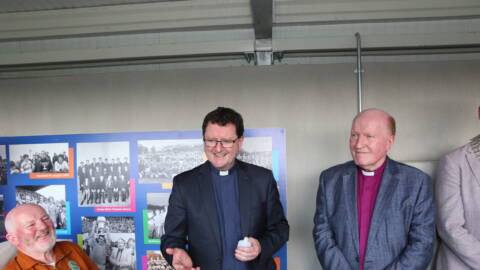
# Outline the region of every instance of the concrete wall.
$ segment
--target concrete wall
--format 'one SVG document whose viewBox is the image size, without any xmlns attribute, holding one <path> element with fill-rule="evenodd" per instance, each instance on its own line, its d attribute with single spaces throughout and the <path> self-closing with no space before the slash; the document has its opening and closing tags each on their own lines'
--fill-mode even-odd
<svg viewBox="0 0 480 270">
<path fill-rule="evenodd" d="M 347 144 L 351 119 L 356 114 L 356 83 L 353 64 L 328 64 L 322 65 L 283 65 L 268 67 L 219 68 L 144 72 L 110 73 L 59 77 L 0 80 L 0 136 L 170 130 L 184 130 L 199 129 L 204 115 L 218 105 L 231 106 L 243 114 L 247 128 L 279 127 L 286 128 L 288 218 L 291 225 L 291 235 L 288 247 L 289 269 L 320 269 L 315 255 L 311 233 L 319 171 L 350 158 Z M 365 107 L 378 107 L 390 112 L 397 119 L 398 133 L 391 155 L 394 159 L 422 164 L 422 162 L 436 160 L 443 154 L 464 143 L 480 132 L 480 122 L 476 114 L 480 101 L 479 77 L 480 61 L 451 61 L 443 62 L 366 63 L 364 80 L 365 96 Z"/>
</svg>

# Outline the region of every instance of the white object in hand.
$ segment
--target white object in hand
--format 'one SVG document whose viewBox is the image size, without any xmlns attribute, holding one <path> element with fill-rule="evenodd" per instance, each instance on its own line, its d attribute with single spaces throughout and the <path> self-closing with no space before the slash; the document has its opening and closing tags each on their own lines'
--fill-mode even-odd
<svg viewBox="0 0 480 270">
<path fill-rule="evenodd" d="M 251 243 L 248 241 L 248 237 L 244 237 L 244 238 L 238 241 L 237 247 L 251 247 Z"/>
</svg>

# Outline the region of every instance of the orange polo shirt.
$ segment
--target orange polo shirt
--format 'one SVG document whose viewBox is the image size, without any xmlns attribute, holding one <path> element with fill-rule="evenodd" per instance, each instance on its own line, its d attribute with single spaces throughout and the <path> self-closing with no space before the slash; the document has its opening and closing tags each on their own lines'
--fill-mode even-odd
<svg viewBox="0 0 480 270">
<path fill-rule="evenodd" d="M 34 259 L 18 250 L 17 251 L 17 256 L 6 265 L 4 269 L 9 270 L 50 270 L 54 269 L 61 270 L 100 270 L 96 265 L 79 246 L 71 242 L 65 241 L 55 243 L 54 252 L 56 260 L 56 264 L 55 267 L 43 264 L 43 263 Z"/>
</svg>

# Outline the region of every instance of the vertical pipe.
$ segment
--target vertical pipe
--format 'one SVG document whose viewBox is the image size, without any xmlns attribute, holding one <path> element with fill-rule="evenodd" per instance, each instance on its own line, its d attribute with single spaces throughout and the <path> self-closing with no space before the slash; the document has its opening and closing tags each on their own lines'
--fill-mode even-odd
<svg viewBox="0 0 480 270">
<path fill-rule="evenodd" d="M 362 71 L 361 54 L 361 38 L 359 32 L 355 33 L 357 50 L 357 65 L 356 69 L 357 77 L 357 84 L 358 112 L 360 112 L 363 110 L 362 105 L 362 98 L 363 100 L 362 93 L 363 95 L 362 88 L 362 75 L 363 69 Z"/>
</svg>

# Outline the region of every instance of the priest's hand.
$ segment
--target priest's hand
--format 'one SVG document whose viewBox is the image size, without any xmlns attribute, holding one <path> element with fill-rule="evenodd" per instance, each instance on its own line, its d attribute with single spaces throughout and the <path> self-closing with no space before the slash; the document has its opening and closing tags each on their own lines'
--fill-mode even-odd
<svg viewBox="0 0 480 270">
<path fill-rule="evenodd" d="M 240 261 L 244 262 L 253 260 L 257 258 L 261 252 L 261 246 L 258 240 L 254 238 L 250 237 L 248 239 L 251 245 L 250 247 L 237 247 L 235 251 L 235 258 Z"/>
<path fill-rule="evenodd" d="M 172 262 L 172 266 L 177 270 L 200 270 L 200 266 L 195 268 L 193 267 L 193 263 L 190 257 L 187 252 L 183 249 L 179 248 L 167 248 L 166 250 L 167 254 L 172 255 L 173 257 Z"/>
</svg>

